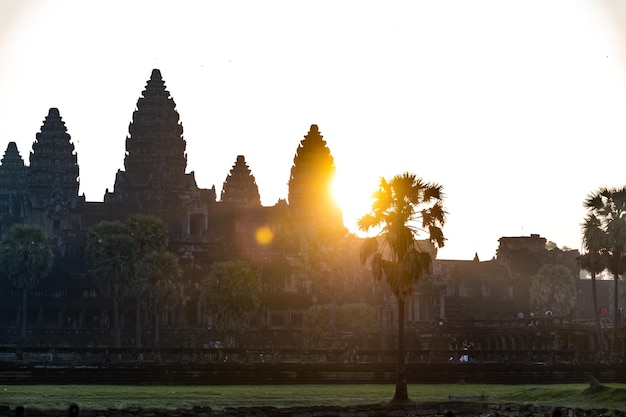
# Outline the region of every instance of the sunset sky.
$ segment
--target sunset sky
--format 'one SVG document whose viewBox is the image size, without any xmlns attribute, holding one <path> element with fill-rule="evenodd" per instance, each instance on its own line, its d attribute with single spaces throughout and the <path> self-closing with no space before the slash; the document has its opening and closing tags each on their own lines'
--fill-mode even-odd
<svg viewBox="0 0 626 417">
<path fill-rule="evenodd" d="M 107 188 L 112 189 L 117 170 L 123 168 L 125 141 L 134 108 L 153 68 L 159 68 L 178 109 L 187 144 L 188 172 L 194 171 L 200 188 L 216 187 L 218 194 L 237 156 L 242 153 L 255 176 L 264 206 L 287 197 L 287 183 L 296 149 L 312 123 L 318 125 L 336 161 L 339 198 L 347 227 L 354 230 L 355 219 L 369 210 L 370 196 L 380 179 L 407 171 L 444 186 L 448 216 L 444 231 L 448 241 L 439 259 L 492 259 L 500 237 L 538 234 L 562 246 L 580 249 L 580 227 L 584 214 L 582 203 L 586 195 L 600 187 L 626 185 L 626 2 L 618 0 L 428 1 L 160 1 L 0 0 L 0 153 L 13 140 L 27 164 L 34 140 L 50 107 L 58 107 L 78 154 L 81 192 L 91 201 L 101 201 Z"/>
</svg>

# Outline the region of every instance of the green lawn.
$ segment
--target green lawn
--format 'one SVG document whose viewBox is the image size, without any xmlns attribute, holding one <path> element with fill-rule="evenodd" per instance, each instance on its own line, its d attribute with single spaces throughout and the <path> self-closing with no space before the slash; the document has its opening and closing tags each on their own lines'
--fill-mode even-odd
<svg viewBox="0 0 626 417">
<path fill-rule="evenodd" d="M 83 409 L 134 408 L 150 409 L 159 408 L 172 409 L 199 406 L 208 406 L 214 409 L 244 406 L 274 406 L 279 407 L 317 405 L 336 405 L 340 406 L 381 403 L 389 401 L 393 395 L 394 385 L 279 385 L 235 386 L 157 386 L 43 385 L 0 385 L 0 404 L 10 406 L 23 405 L 32 409 L 66 409 L 71 402 L 79 404 Z M 409 385 L 410 398 L 417 402 L 443 402 L 451 399 L 457 401 L 484 401 L 475 397 L 484 395 L 488 402 L 528 404 L 554 406 L 626 410 L 626 384 L 607 384 L 605 389 L 592 394 L 587 392 L 588 384 L 549 385 Z"/>
</svg>

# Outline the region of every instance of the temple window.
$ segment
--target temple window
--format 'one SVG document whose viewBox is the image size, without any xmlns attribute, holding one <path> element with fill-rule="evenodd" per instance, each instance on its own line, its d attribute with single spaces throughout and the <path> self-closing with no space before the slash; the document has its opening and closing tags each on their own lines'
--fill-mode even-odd
<svg viewBox="0 0 626 417">
<path fill-rule="evenodd" d="M 189 234 L 192 236 L 199 236 L 203 235 L 205 228 L 205 218 L 203 214 L 191 214 L 189 222 Z"/>
</svg>

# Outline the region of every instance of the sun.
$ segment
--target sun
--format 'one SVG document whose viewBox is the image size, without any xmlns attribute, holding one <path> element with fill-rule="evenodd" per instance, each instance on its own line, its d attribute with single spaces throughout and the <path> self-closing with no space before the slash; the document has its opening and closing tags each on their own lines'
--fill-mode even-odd
<svg viewBox="0 0 626 417">
<path fill-rule="evenodd" d="M 363 236 L 363 232 L 359 231 L 356 224 L 358 219 L 364 215 L 370 212 L 372 204 L 372 193 L 375 191 L 376 183 L 370 183 L 367 181 L 360 181 L 353 177 L 343 176 L 336 174 L 331 186 L 333 197 L 341 209 L 343 214 L 343 221 L 346 228 L 352 233 Z"/>
</svg>

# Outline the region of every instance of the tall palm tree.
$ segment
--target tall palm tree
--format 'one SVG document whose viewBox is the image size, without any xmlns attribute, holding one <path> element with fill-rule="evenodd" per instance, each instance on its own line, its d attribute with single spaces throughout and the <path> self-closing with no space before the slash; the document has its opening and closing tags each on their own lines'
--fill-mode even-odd
<svg viewBox="0 0 626 417">
<path fill-rule="evenodd" d="M 179 283 L 182 272 L 178 264 L 178 260 L 175 254 L 164 250 L 153 251 L 145 255 L 138 264 L 136 270 L 137 273 L 145 284 L 144 297 L 144 302 L 147 307 L 151 309 L 154 315 L 154 347 L 158 348 L 160 344 L 160 315 L 165 311 L 167 307 L 171 306 L 180 300 L 182 296 L 182 292 Z"/>
<path fill-rule="evenodd" d="M 597 298 L 597 286 L 596 279 L 597 275 L 606 269 L 605 259 L 602 253 L 602 243 L 604 239 L 604 234 L 600 228 L 600 223 L 597 217 L 593 215 L 587 215 L 582 225 L 583 241 L 585 252 L 578 257 L 578 263 L 581 268 L 591 273 L 592 304 L 593 302 L 594 320 L 596 326 L 598 342 L 602 350 L 607 352 L 608 348 L 607 343 L 602 332 L 600 317 Z"/>
<path fill-rule="evenodd" d="M 422 234 L 426 234 L 429 241 L 437 247 L 443 247 L 445 240 L 442 230 L 446 213 L 443 206 L 443 194 L 441 185 L 428 183 L 409 173 L 394 176 L 390 181 L 381 178 L 378 190 L 372 195 L 374 199 L 370 213 L 366 214 L 358 220 L 358 226 L 361 231 L 379 230 L 378 235 L 365 240 L 361 248 L 361 260 L 364 264 L 369 259 L 374 279 L 383 279 L 388 283 L 397 301 L 398 311 L 398 359 L 396 381 L 396 390 L 392 402 L 409 402 L 407 389 L 405 352 L 404 348 L 405 298 L 413 294 L 416 284 L 431 267 L 431 253 L 420 247 L 417 237 Z"/>
<path fill-rule="evenodd" d="M 619 188 L 611 188 L 603 187 L 588 195 L 584 203 L 588 217 L 595 217 L 590 226 L 588 239 L 592 242 L 591 248 L 604 257 L 606 267 L 613 276 L 614 280 L 614 303 L 613 308 L 614 316 L 617 320 L 619 301 L 618 297 L 619 283 L 619 277 L 626 272 L 626 186 Z M 613 325 L 612 349 L 617 349 L 617 334 L 618 326 Z"/>
<path fill-rule="evenodd" d="M 54 255 L 41 226 L 33 225 L 14 224 L 8 231 L 0 243 L 0 270 L 13 284 L 22 293 L 21 322 L 21 333 L 22 343 L 25 343 L 28 299 L 28 292 L 36 287 L 41 279 L 46 277 L 51 272 Z"/>
<path fill-rule="evenodd" d="M 166 249 L 168 241 L 168 225 L 161 219 L 153 215 L 133 214 L 128 217 L 124 223 L 135 243 L 136 247 L 136 259 L 135 266 L 140 262 L 142 258 L 153 251 L 162 251 Z M 131 293 L 136 297 L 135 341 L 137 349 L 142 347 L 142 305 L 148 289 L 148 283 L 144 282 L 141 276 L 137 274 L 133 274 Z"/>
<path fill-rule="evenodd" d="M 90 273 L 94 276 L 99 290 L 106 296 L 111 298 L 113 303 L 114 348 L 121 348 L 121 331 L 119 313 L 119 305 L 122 298 L 131 294 L 133 289 L 132 283 L 136 248 L 135 241 L 128 232 L 125 224 L 118 221 L 110 222 L 104 221 L 95 225 L 89 230 L 85 256 Z"/>
</svg>

